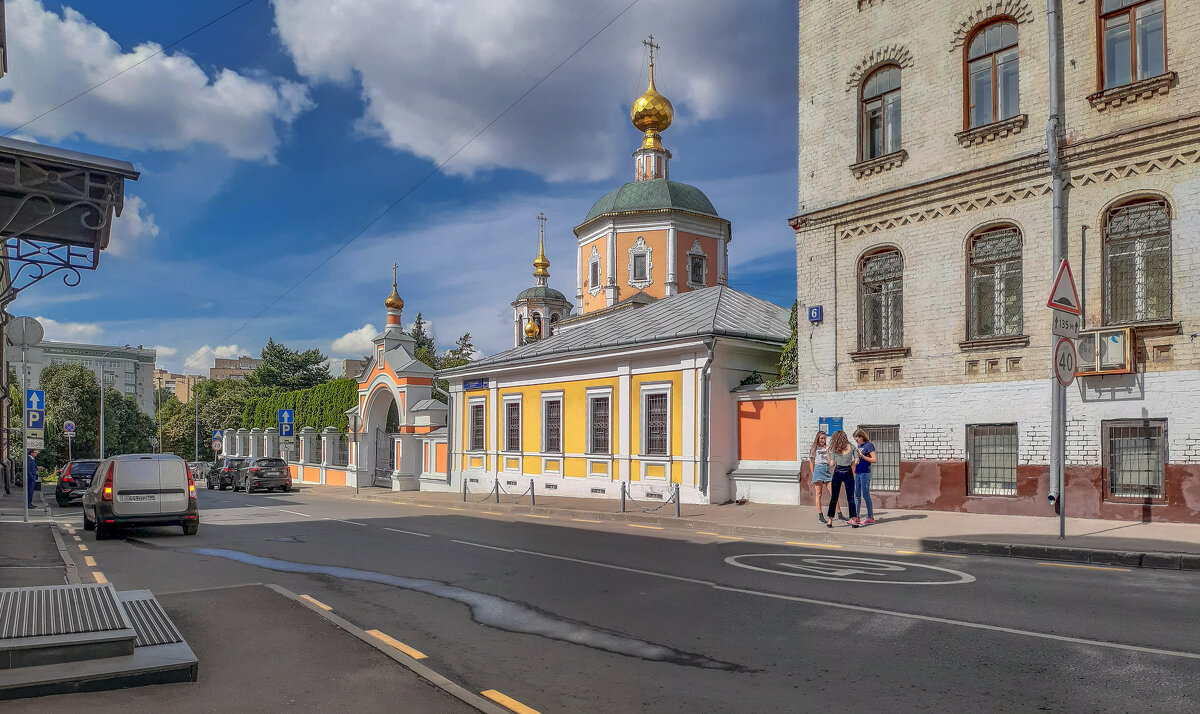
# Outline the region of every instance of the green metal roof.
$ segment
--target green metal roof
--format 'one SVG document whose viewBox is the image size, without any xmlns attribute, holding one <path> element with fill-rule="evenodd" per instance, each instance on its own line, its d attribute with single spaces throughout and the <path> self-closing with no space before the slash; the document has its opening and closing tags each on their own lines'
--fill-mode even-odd
<svg viewBox="0 0 1200 714">
<path fill-rule="evenodd" d="M 600 198 L 593 206 L 585 218 L 584 223 L 604 214 L 644 210 L 677 209 L 718 217 L 717 211 L 705 194 L 696 187 L 663 179 L 630 182 Z"/>
<path fill-rule="evenodd" d="M 516 298 L 517 301 L 528 299 L 542 299 L 566 301 L 565 296 L 559 291 L 547 286 L 535 286 L 523 290 Z"/>
</svg>

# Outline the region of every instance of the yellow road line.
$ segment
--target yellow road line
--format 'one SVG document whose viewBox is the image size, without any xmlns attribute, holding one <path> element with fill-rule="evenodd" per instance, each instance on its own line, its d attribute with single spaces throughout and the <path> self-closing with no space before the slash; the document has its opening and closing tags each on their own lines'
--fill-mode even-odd
<svg viewBox="0 0 1200 714">
<path fill-rule="evenodd" d="M 409 504 L 417 507 L 426 508 L 436 508 L 436 507 L 432 505 L 422 504 Z"/>
<path fill-rule="evenodd" d="M 425 659 L 427 655 L 407 645 L 376 629 L 365 631 L 370 635 L 374 637 L 414 659 Z"/>
<path fill-rule="evenodd" d="M 539 712 L 496 690 L 492 689 L 481 692 L 484 697 L 496 702 L 514 712 L 521 714 L 540 714 Z"/>
<path fill-rule="evenodd" d="M 503 515 L 503 513 L 497 512 L 484 511 L 480 511 L 480 513 L 491 515 Z"/>
<path fill-rule="evenodd" d="M 333 608 L 315 599 L 310 596 L 305 594 L 300 596 L 302 599 L 306 600 L 320 608 L 331 612 Z"/>
<path fill-rule="evenodd" d="M 577 522 L 598 523 L 602 523 L 602 521 L 598 520 L 585 519 L 577 518 L 573 518 L 570 520 Z"/>
<path fill-rule="evenodd" d="M 1086 565 L 1081 565 L 1062 563 L 1039 562 L 1038 565 L 1046 566 L 1071 568 L 1097 570 L 1102 571 L 1125 572 L 1130 572 L 1130 569 L 1114 567 L 1106 567 Z"/>
<path fill-rule="evenodd" d="M 793 542 L 789 541 L 785 544 L 792 545 L 823 548 L 839 549 L 843 547 L 842 545 L 820 543 L 798 542 Z"/>
<path fill-rule="evenodd" d="M 74 541 L 79 542 L 83 541 L 82 540 L 82 538 L 80 536 L 76 535 L 73 536 Z"/>
<path fill-rule="evenodd" d="M 716 537 L 723 539 L 732 540 L 742 540 L 744 539 L 740 537 L 721 535 L 718 534 Z"/>
<path fill-rule="evenodd" d="M 88 547 L 82 543 L 78 545 L 79 550 L 84 552 L 88 552 Z"/>
<path fill-rule="evenodd" d="M 456 507 L 446 507 L 447 510 L 458 511 L 464 511 L 467 509 Z"/>
<path fill-rule="evenodd" d="M 104 584 L 108 583 L 107 579 L 102 572 L 98 571 L 94 571 L 93 574 L 96 583 L 100 584 Z"/>
<path fill-rule="evenodd" d="M 95 559 L 91 556 L 85 556 L 85 565 L 89 567 L 95 567 L 96 563 Z"/>
<path fill-rule="evenodd" d="M 719 534 L 712 532 L 697 531 L 696 533 L 698 534 L 712 536 L 716 536 Z"/>
<path fill-rule="evenodd" d="M 941 557 L 960 558 L 960 559 L 967 558 L 967 556 L 942 553 L 910 551 L 902 550 L 895 551 L 900 554 L 919 555 L 925 555 Z"/>
<path fill-rule="evenodd" d="M 630 527 L 640 528 L 645 529 L 651 529 L 662 530 L 664 527 L 637 524 L 626 524 Z"/>
<path fill-rule="evenodd" d="M 532 514 L 521 514 L 522 516 L 533 518 L 550 519 L 551 517 L 546 515 Z"/>
</svg>

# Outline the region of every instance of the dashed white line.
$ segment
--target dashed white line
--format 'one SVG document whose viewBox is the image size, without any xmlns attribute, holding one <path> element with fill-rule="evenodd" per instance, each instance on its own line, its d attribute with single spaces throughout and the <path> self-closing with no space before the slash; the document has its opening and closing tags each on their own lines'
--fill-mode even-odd
<svg viewBox="0 0 1200 714">
<path fill-rule="evenodd" d="M 459 543 L 465 545 L 501 551 L 511 553 L 515 552 L 513 550 L 505 548 L 488 545 L 477 543 L 452 539 L 452 542 Z"/>
<path fill-rule="evenodd" d="M 388 527 L 384 527 L 384 530 L 405 534 L 423 537 L 431 537 L 430 534 L 426 534 Z"/>
<path fill-rule="evenodd" d="M 334 518 L 329 518 L 327 517 L 322 520 L 326 520 L 339 522 L 359 526 L 366 526 L 367 524 L 346 520 Z"/>
<path fill-rule="evenodd" d="M 312 517 L 312 515 L 299 512 L 289 510 L 285 509 L 276 509 L 282 512 L 305 517 Z"/>
</svg>

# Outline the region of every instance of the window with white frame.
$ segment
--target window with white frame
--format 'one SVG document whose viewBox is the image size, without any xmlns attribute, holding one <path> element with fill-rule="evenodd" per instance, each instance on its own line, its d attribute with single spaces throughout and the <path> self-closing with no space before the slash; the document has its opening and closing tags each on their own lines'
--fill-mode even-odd
<svg viewBox="0 0 1200 714">
<path fill-rule="evenodd" d="M 610 443 L 611 395 L 589 395 L 588 400 L 588 454 L 610 454 Z"/>
<path fill-rule="evenodd" d="M 628 270 L 629 274 L 629 284 L 633 287 L 640 289 L 645 287 L 652 283 L 652 250 L 643 237 L 639 235 L 629 250 Z"/>
<path fill-rule="evenodd" d="M 470 404 L 470 445 L 469 447 L 471 451 L 482 451 L 485 447 L 485 404 L 481 402 Z"/>
<path fill-rule="evenodd" d="M 643 435 L 643 455 L 650 456 L 669 456 L 669 391 L 662 389 L 643 393 L 642 425 Z"/>
<path fill-rule="evenodd" d="M 562 453 L 562 398 L 559 394 L 554 396 L 543 398 L 542 406 L 543 414 L 543 453 Z"/>
<path fill-rule="evenodd" d="M 516 452 L 521 451 L 521 405 L 519 400 L 504 400 L 505 451 Z"/>
<path fill-rule="evenodd" d="M 699 255 L 689 255 L 688 281 L 690 286 L 703 286 L 706 281 L 706 257 Z"/>
</svg>

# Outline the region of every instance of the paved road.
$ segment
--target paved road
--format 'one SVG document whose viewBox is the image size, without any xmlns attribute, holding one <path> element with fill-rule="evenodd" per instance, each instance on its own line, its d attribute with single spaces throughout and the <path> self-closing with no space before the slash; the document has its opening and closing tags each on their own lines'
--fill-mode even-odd
<svg viewBox="0 0 1200 714">
<path fill-rule="evenodd" d="M 201 491 L 202 523 L 198 537 L 183 537 L 177 529 L 134 530 L 118 541 L 84 542 L 96 564 L 80 572 L 100 571 L 120 589 L 147 587 L 161 593 L 254 582 L 274 582 L 317 599 L 364 629 L 377 629 L 428 655 L 425 664 L 474 691 L 495 689 L 541 712 L 678 711 L 774 712 L 865 707 L 902 711 L 973 707 L 983 711 L 1195 711 L 1200 697 L 1200 574 L 1174 571 L 1107 569 L 1045 565 L 1029 560 L 902 553 L 883 549 L 834 549 L 528 516 L 470 516 L 450 510 L 355 501 L 300 491 L 284 495 Z M 79 523 L 77 509 L 55 512 Z"/>
</svg>

